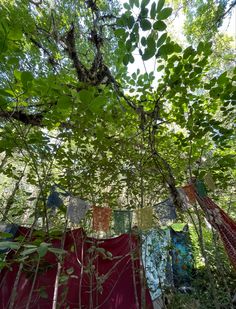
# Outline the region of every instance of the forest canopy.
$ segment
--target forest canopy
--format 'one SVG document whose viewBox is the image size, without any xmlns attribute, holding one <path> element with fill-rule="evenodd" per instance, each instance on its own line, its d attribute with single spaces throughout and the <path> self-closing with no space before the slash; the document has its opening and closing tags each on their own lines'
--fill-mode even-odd
<svg viewBox="0 0 236 309">
<path fill-rule="evenodd" d="M 179 223 L 189 222 L 189 213 L 183 211 L 182 202 L 177 189 L 195 178 L 201 179 L 210 174 L 216 186 L 216 190 L 208 192 L 231 217 L 236 218 L 235 182 L 236 146 L 235 124 L 236 84 L 235 53 L 233 39 L 219 30 L 225 18 L 229 17 L 236 5 L 235 1 L 130 0 L 124 3 L 114 0 L 8 0 L 0 0 L 0 165 L 1 179 L 0 186 L 1 220 L 41 228 L 46 231 L 52 226 L 62 230 L 67 223 L 65 203 L 54 213 L 47 206 L 47 199 L 53 186 L 63 193 L 68 192 L 97 205 L 108 205 L 112 208 L 135 209 L 154 205 L 170 195 L 178 212 Z M 185 18 L 183 43 L 174 33 L 173 22 L 180 12 Z M 207 242 L 211 242 L 211 237 L 205 226 L 203 214 L 199 209 L 189 209 L 195 220 L 200 220 L 204 226 Z"/>
</svg>

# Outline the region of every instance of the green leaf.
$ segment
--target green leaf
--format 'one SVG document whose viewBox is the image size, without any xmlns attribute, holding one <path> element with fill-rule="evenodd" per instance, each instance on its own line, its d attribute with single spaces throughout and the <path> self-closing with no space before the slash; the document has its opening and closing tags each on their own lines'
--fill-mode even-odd
<svg viewBox="0 0 236 309">
<path fill-rule="evenodd" d="M 66 269 L 66 272 L 68 275 L 72 275 L 74 272 L 75 271 L 73 267 Z"/>
<path fill-rule="evenodd" d="M 144 47 L 145 46 L 147 45 L 147 41 L 145 37 L 142 37 L 141 39 L 141 43 Z"/>
<path fill-rule="evenodd" d="M 160 38 L 158 40 L 156 46 L 157 48 L 161 46 L 165 41 L 167 37 L 167 33 L 163 33 L 165 34 L 162 34 Z"/>
<path fill-rule="evenodd" d="M 153 28 L 154 30 L 163 31 L 165 30 L 167 26 L 166 25 L 163 21 L 159 20 L 160 21 L 156 21 L 153 25 Z"/>
<path fill-rule="evenodd" d="M 14 70 L 14 75 L 17 80 L 21 80 L 21 76 L 22 72 L 17 70 Z"/>
<path fill-rule="evenodd" d="M 123 6 L 126 10 L 130 10 L 131 8 L 129 4 L 128 3 L 124 3 Z"/>
<path fill-rule="evenodd" d="M 161 56 L 165 56 L 174 52 L 174 45 L 172 43 L 168 43 L 163 45 L 159 48 L 158 53 Z"/>
<path fill-rule="evenodd" d="M 71 98 L 68 96 L 60 96 L 57 103 L 57 109 L 60 110 L 69 110 L 70 112 L 71 104 Z"/>
<path fill-rule="evenodd" d="M 141 19 L 140 24 L 141 27 L 143 31 L 146 31 L 151 29 L 152 25 L 150 21 L 146 19 Z"/>
<path fill-rule="evenodd" d="M 48 250 L 49 244 L 43 243 L 42 242 L 38 248 L 37 247 L 37 251 L 38 253 L 40 258 L 45 256 Z"/>
<path fill-rule="evenodd" d="M 28 84 L 28 82 L 30 82 L 34 79 L 32 73 L 27 71 L 25 71 L 21 73 L 21 80 L 24 87 L 27 88 Z"/>
<path fill-rule="evenodd" d="M 20 244 L 18 242 L 6 241 L 1 241 L 0 244 L 0 248 L 3 249 L 18 249 L 20 248 Z"/>
<path fill-rule="evenodd" d="M 58 248 L 49 247 L 48 250 L 49 251 L 55 254 L 56 255 L 60 255 L 65 254 L 68 252 L 62 249 Z"/>
<path fill-rule="evenodd" d="M 107 100 L 105 96 L 99 96 L 95 98 L 94 98 L 91 102 L 89 106 L 89 109 L 94 112 L 98 112 L 105 104 Z"/>
<path fill-rule="evenodd" d="M 141 5 L 141 7 L 146 7 L 150 1 L 151 0 L 142 0 Z"/>
<path fill-rule="evenodd" d="M 154 19 L 155 19 L 156 15 L 156 2 L 153 2 L 151 6 L 150 15 L 151 18 Z"/>
<path fill-rule="evenodd" d="M 36 246 L 35 248 L 31 248 L 27 249 L 22 252 L 21 253 L 22 256 L 27 256 L 38 251 L 36 250 L 38 249 Z"/>
<path fill-rule="evenodd" d="M 151 37 L 149 37 L 147 41 L 147 48 L 145 50 L 143 56 L 142 54 L 142 59 L 145 61 L 151 58 L 155 55 L 156 51 L 156 47 L 155 40 Z"/>
<path fill-rule="evenodd" d="M 163 70 L 164 69 L 164 65 L 161 65 L 157 67 L 157 71 L 159 72 Z"/>
<path fill-rule="evenodd" d="M 139 7 L 139 0 L 134 0 L 134 4 L 138 9 Z"/>
<path fill-rule="evenodd" d="M 123 63 L 126 67 L 127 66 L 129 62 L 130 56 L 129 54 L 125 54 L 125 56 L 123 58 Z"/>
<path fill-rule="evenodd" d="M 81 90 L 79 93 L 79 97 L 82 103 L 89 104 L 90 104 L 90 103 L 93 98 L 93 92 L 85 89 Z"/>
<path fill-rule="evenodd" d="M 157 12 L 160 12 L 163 7 L 165 3 L 165 0 L 159 0 L 158 3 L 157 8 Z"/>
<path fill-rule="evenodd" d="M 173 10 L 171 9 L 173 8 L 168 7 L 166 8 L 165 8 L 161 11 L 158 13 L 157 18 L 161 20 L 166 19 L 171 15 Z"/>
</svg>

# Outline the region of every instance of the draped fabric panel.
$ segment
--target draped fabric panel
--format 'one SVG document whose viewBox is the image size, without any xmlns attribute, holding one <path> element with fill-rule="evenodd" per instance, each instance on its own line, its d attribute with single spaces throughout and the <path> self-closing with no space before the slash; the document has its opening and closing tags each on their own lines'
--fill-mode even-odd
<svg viewBox="0 0 236 309">
<path fill-rule="evenodd" d="M 199 204 L 205 213 L 207 219 L 212 226 L 218 231 L 220 235 L 226 251 L 233 266 L 236 270 L 236 222 L 229 217 L 223 210 L 208 197 L 201 197 L 196 191 L 196 197 Z"/>
<path fill-rule="evenodd" d="M 172 256 L 172 261 L 173 279 L 175 287 L 191 286 L 191 279 L 193 271 L 193 258 L 190 238 L 187 224 L 183 229 L 183 230 L 178 232 L 171 229 L 170 230 L 172 246 L 171 254 Z"/>
<path fill-rule="evenodd" d="M 57 307 L 63 309 L 142 309 L 141 294 L 140 273 L 141 265 L 139 255 L 139 241 L 137 237 L 133 235 L 124 234 L 118 237 L 112 239 L 100 240 L 92 238 L 86 236 L 82 229 L 78 229 L 66 232 L 64 248 L 67 252 L 62 265 L 59 283 Z M 39 270 L 36 274 L 36 278 L 32 296 L 29 307 L 31 309 L 35 308 L 52 309 L 54 288 L 58 266 L 58 261 L 54 254 L 48 252 L 45 257 L 40 260 Z M 14 309 L 25 309 L 29 300 L 29 296 L 34 280 L 36 260 L 31 259 L 31 261 L 25 261 L 23 268 L 19 276 L 19 280 L 16 288 L 17 292 L 14 304 Z M 14 263 L 10 269 L 4 269 L 0 274 L 0 309 L 5 309 L 9 308 L 10 301 L 14 284 L 19 268 L 19 264 Z M 147 309 L 152 309 L 153 307 L 148 289 L 145 289 L 145 300 Z M 53 246 L 59 248 L 61 247 L 61 240 L 57 238 L 51 241 Z M 24 235 L 30 233 L 28 229 L 24 228 L 19 231 Z M 13 258 L 13 253 L 9 253 L 8 259 Z"/>
<path fill-rule="evenodd" d="M 129 210 L 114 210 L 113 213 L 114 226 L 114 230 L 115 234 L 121 234 L 125 233 L 130 232 L 132 223 L 132 212 Z"/>
<path fill-rule="evenodd" d="M 170 234 L 170 230 L 152 229 L 142 235 L 143 242 L 142 243 L 142 258 L 144 266 L 147 282 L 151 296 L 152 300 L 157 299 L 162 293 L 166 287 L 172 285 L 172 270 L 170 261 L 169 250 L 171 243 Z"/>
<path fill-rule="evenodd" d="M 135 210 L 135 213 L 138 226 L 141 230 L 148 230 L 153 227 L 153 208 L 151 207 L 143 207 L 145 208 L 140 208 Z"/>
<path fill-rule="evenodd" d="M 110 223 L 112 210 L 108 207 L 103 207 L 93 206 L 93 229 L 96 231 L 101 231 L 108 232 L 109 230 Z"/>
</svg>

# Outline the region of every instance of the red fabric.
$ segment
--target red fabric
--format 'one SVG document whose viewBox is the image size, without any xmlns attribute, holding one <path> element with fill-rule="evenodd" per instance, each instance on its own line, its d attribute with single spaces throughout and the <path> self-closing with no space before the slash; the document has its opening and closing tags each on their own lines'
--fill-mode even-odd
<svg viewBox="0 0 236 309">
<path fill-rule="evenodd" d="M 236 269 L 236 222 L 233 220 L 220 208 L 208 197 L 200 197 L 196 192 L 196 197 L 202 209 L 203 209 L 206 214 L 207 219 L 212 226 L 218 231 L 220 235 L 226 251 L 235 269 Z"/>
<path fill-rule="evenodd" d="M 141 303 L 141 287 L 139 275 L 140 263 L 138 256 L 138 239 L 133 235 L 124 234 L 114 239 L 100 240 L 86 237 L 82 229 L 77 229 L 66 233 L 64 249 L 68 252 L 65 257 L 62 269 L 61 278 L 68 276 L 68 280 L 62 281 L 59 287 L 58 294 L 57 308 L 90 309 L 137 309 L 142 308 Z M 44 269 L 40 269 L 35 283 L 33 295 L 30 304 L 30 308 L 38 308 L 42 309 L 52 308 L 54 287 L 57 270 L 57 260 L 54 254 L 47 253 L 40 267 L 44 265 Z M 0 309 L 6 309 L 9 307 L 9 302 L 14 283 L 17 275 L 18 264 L 14 264 L 11 271 L 7 269 L 3 270 L 0 275 Z M 14 309 L 25 309 L 29 296 L 35 270 L 34 266 L 31 273 L 24 271 L 21 274 L 17 289 L 16 299 L 14 303 Z M 153 308 L 149 292 L 146 288 L 146 309 L 152 309 Z M 61 243 L 61 239 L 56 239 L 51 241 L 54 247 L 60 247 Z M 135 257 L 134 264 L 131 259 L 131 250 Z M 24 234 L 29 233 L 25 229 Z M 135 290 L 137 294 L 137 298 L 135 298 Z M 46 266 L 50 268 L 45 269 Z M 86 271 L 90 268 L 89 272 Z"/>
</svg>

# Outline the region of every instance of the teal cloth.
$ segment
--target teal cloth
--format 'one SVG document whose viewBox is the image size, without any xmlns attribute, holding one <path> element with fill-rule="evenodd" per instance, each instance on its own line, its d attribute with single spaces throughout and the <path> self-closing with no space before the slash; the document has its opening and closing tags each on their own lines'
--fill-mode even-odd
<svg viewBox="0 0 236 309">
<path fill-rule="evenodd" d="M 205 197 L 207 196 L 207 192 L 204 182 L 201 180 L 197 180 L 195 185 L 196 187 L 197 193 L 198 193 L 200 197 Z"/>
<path fill-rule="evenodd" d="M 120 234 L 129 232 L 131 230 L 132 220 L 132 215 L 131 211 L 127 210 L 116 210 L 113 212 L 114 226 L 114 230 L 115 234 Z"/>
</svg>

